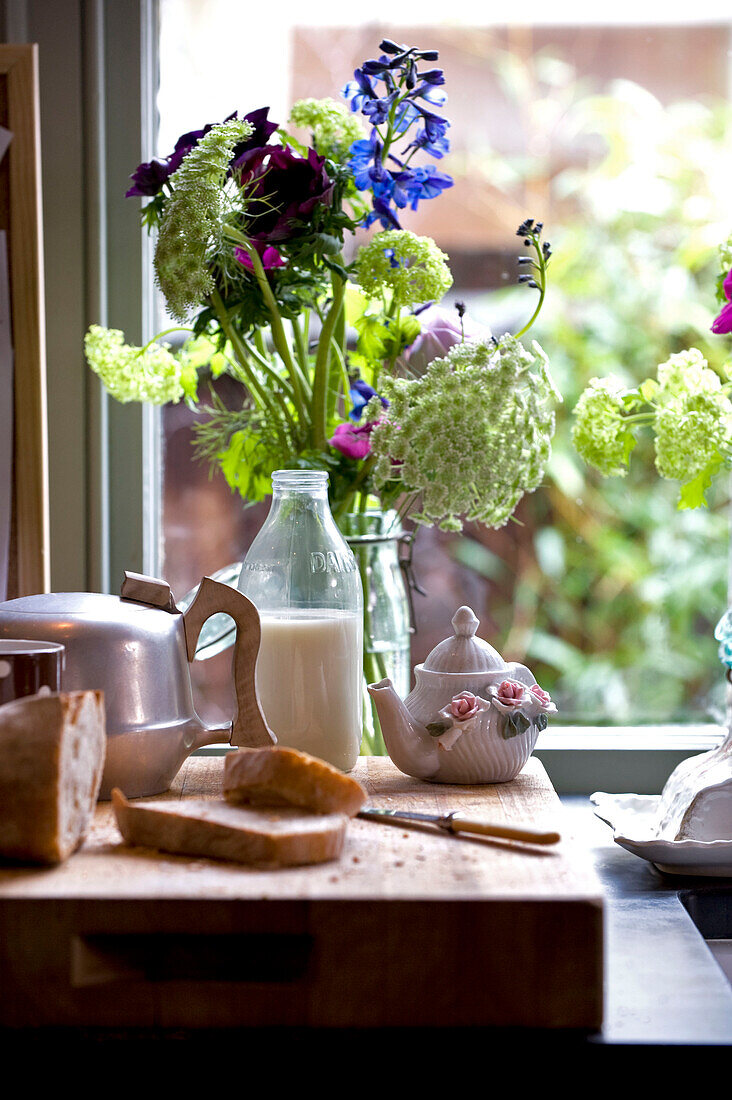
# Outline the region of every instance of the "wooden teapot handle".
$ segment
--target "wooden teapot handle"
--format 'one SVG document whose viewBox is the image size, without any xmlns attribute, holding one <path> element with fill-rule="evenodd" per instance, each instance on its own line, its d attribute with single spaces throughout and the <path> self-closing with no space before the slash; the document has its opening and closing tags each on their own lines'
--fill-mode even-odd
<svg viewBox="0 0 732 1100">
<path fill-rule="evenodd" d="M 201 629 L 209 617 L 218 613 L 226 613 L 235 621 L 236 629 L 233 658 L 233 674 L 236 697 L 236 710 L 233 718 L 230 742 L 233 746 L 257 747 L 275 744 L 277 739 L 264 718 L 256 689 L 255 670 L 261 637 L 260 619 L 256 607 L 244 594 L 226 584 L 204 577 L 192 602 L 183 615 L 188 661 L 193 662 Z"/>
</svg>

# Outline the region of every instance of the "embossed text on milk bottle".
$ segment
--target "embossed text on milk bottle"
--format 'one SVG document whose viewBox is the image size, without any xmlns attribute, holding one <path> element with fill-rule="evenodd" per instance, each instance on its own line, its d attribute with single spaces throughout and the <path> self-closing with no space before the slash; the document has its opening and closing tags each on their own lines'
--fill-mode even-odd
<svg viewBox="0 0 732 1100">
<path fill-rule="evenodd" d="M 327 497 L 328 474 L 318 471 L 285 470 L 273 473 L 271 511 L 245 557 L 238 587 L 258 607 L 261 623 L 261 642 L 256 671 L 257 689 L 264 714 L 280 745 L 300 749 L 348 771 L 355 765 L 360 750 L 362 727 L 363 596 L 360 576 L 354 556 L 342 537 L 332 517 Z"/>
</svg>

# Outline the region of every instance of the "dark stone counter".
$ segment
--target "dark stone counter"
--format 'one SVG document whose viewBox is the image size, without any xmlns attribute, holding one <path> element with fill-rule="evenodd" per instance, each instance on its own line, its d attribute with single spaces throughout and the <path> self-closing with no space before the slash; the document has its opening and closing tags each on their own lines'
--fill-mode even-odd
<svg viewBox="0 0 732 1100">
<path fill-rule="evenodd" d="M 605 940 L 605 1020 L 601 1035 L 590 1037 L 589 1042 L 607 1044 L 695 1044 L 715 1045 L 732 1043 L 732 987 L 689 913 L 689 908 L 705 930 L 718 938 L 732 938 L 732 879 L 693 878 L 663 874 L 651 864 L 614 843 L 611 829 L 594 815 L 589 798 L 574 795 L 561 798 L 579 835 L 586 840 L 606 895 Z"/>
</svg>

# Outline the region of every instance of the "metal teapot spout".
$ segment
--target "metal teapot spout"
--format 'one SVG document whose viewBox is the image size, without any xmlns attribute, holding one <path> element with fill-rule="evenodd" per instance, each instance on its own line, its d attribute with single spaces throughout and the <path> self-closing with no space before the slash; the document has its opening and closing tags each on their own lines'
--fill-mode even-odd
<svg viewBox="0 0 732 1100">
<path fill-rule="evenodd" d="M 392 681 L 387 678 L 367 687 L 374 702 L 388 754 L 397 768 L 407 774 L 420 778 L 428 778 L 434 775 L 439 766 L 438 748 L 435 740 L 421 723 L 415 721 L 394 688 Z"/>
</svg>

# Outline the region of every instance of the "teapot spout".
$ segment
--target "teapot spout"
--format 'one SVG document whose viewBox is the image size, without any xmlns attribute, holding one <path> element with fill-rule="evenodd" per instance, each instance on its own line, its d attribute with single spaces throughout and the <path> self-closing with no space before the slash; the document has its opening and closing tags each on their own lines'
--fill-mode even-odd
<svg viewBox="0 0 732 1100">
<path fill-rule="evenodd" d="M 394 764 L 400 771 L 417 778 L 430 778 L 437 772 L 439 765 L 438 749 L 435 740 L 421 723 L 416 722 L 397 693 L 390 678 L 386 678 L 367 687 L 374 702 L 387 751 Z"/>
</svg>

